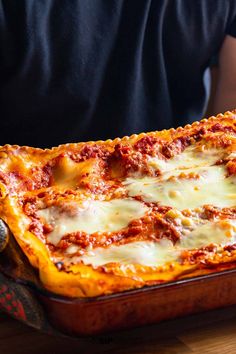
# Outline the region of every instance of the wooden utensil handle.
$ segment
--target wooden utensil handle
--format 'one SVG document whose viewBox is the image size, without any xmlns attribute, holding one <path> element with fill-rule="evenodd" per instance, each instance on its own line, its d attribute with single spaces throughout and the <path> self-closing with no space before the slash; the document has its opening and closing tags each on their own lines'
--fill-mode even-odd
<svg viewBox="0 0 236 354">
<path fill-rule="evenodd" d="M 2 219 L 0 219 L 0 252 L 2 252 L 6 247 L 9 241 L 10 235 L 10 231 L 8 227 Z"/>
</svg>

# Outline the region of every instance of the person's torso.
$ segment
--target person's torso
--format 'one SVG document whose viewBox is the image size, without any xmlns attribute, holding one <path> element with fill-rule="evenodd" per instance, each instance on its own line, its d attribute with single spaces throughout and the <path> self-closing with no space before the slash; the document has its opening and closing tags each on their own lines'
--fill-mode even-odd
<svg viewBox="0 0 236 354">
<path fill-rule="evenodd" d="M 200 0 L 193 1 L 183 0 L 139 0 L 135 1 L 73 0 L 69 1 L 39 0 L 1 0 L 0 5 L 0 115 L 1 121 L 0 144 L 11 143 L 38 146 L 51 146 L 66 142 L 109 138 L 147 131 L 156 130 L 184 124 L 200 118 L 203 112 L 206 96 L 203 75 L 212 57 L 218 52 L 230 22 L 235 15 L 236 6 L 232 1 Z"/>
</svg>

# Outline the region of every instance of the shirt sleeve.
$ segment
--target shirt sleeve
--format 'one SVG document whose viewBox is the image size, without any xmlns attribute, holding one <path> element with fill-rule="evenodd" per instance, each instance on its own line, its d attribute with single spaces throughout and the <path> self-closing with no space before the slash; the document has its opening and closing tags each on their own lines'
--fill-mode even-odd
<svg viewBox="0 0 236 354">
<path fill-rule="evenodd" d="M 236 16 L 235 16 L 232 21 L 229 25 L 227 30 L 226 33 L 234 37 L 236 37 Z"/>
</svg>

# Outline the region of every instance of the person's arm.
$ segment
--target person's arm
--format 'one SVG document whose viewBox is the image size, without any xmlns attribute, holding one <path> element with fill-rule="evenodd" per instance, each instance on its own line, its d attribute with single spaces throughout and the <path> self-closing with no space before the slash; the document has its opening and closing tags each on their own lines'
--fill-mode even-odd
<svg viewBox="0 0 236 354">
<path fill-rule="evenodd" d="M 218 66 L 216 80 L 212 82 L 212 89 L 211 91 L 212 95 L 209 109 L 207 114 L 215 114 L 227 111 L 228 110 L 236 109 L 236 38 L 229 35 L 227 35 L 222 45 L 219 55 L 219 64 Z"/>
</svg>

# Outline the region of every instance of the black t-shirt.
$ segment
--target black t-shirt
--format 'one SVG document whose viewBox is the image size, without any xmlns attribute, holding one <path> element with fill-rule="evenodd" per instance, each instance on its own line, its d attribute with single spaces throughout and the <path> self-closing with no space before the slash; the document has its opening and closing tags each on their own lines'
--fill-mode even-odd
<svg viewBox="0 0 236 354">
<path fill-rule="evenodd" d="M 185 124 L 202 117 L 206 99 L 206 91 L 203 76 L 213 56 L 217 54 L 226 34 L 236 36 L 236 0 L 71 0 L 67 1 L 53 0 L 0 0 L 0 143 L 23 144 L 38 146 L 50 146 L 67 142 L 109 138 Z"/>
</svg>

